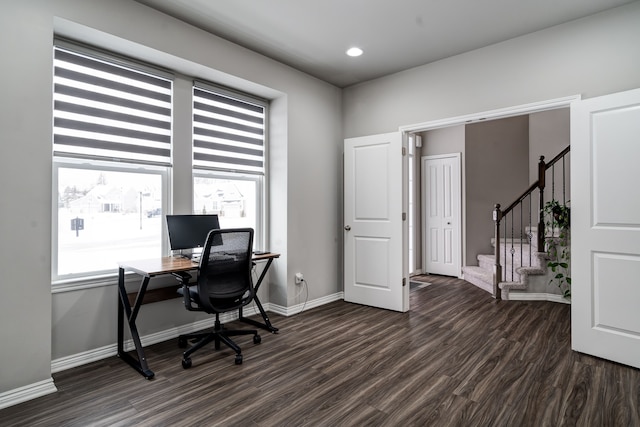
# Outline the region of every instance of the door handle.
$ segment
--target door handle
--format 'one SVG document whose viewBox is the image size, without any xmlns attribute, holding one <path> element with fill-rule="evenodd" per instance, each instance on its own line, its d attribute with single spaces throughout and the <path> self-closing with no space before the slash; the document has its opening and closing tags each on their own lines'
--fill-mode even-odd
<svg viewBox="0 0 640 427">
<path fill-rule="evenodd" d="M 344 228 L 346 231 L 350 231 L 351 229 L 352 228 L 348 225 L 344 226 Z"/>
<path fill-rule="evenodd" d="M 451 222 L 447 222 L 447 225 L 451 225 Z"/>
</svg>

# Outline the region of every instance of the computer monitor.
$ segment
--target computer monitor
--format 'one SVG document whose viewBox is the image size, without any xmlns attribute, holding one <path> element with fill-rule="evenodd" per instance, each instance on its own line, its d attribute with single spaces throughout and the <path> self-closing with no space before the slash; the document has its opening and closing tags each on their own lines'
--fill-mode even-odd
<svg viewBox="0 0 640 427">
<path fill-rule="evenodd" d="M 166 215 L 166 218 L 171 250 L 174 251 L 191 250 L 195 248 L 201 248 L 205 243 L 206 238 L 211 229 L 220 229 L 218 215 Z M 222 240 L 221 236 L 217 236 L 213 243 L 215 245 L 222 245 Z"/>
</svg>

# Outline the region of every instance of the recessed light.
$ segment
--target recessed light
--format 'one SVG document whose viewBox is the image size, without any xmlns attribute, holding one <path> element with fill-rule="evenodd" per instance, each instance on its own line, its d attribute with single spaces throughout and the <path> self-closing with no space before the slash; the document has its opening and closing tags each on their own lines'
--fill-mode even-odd
<svg viewBox="0 0 640 427">
<path fill-rule="evenodd" d="M 352 47 L 346 51 L 347 55 L 351 56 L 352 57 L 357 57 L 363 54 L 363 50 L 357 47 Z"/>
</svg>

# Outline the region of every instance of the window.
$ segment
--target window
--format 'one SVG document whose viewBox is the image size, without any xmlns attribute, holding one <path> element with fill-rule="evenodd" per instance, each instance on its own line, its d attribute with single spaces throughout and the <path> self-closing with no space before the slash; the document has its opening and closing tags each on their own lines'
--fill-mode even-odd
<svg viewBox="0 0 640 427">
<path fill-rule="evenodd" d="M 170 75 L 154 69 L 57 40 L 54 49 L 54 67 L 53 148 L 54 168 L 53 251 L 52 274 L 54 281 L 115 272 L 118 260 L 159 256 L 163 253 L 163 213 L 168 207 L 168 174 L 171 163 L 171 139 L 173 83 Z"/>
<path fill-rule="evenodd" d="M 103 163 L 77 164 L 70 162 L 55 162 L 54 173 L 57 178 L 57 250 L 53 251 L 57 277 L 63 278 L 114 271 L 118 260 L 152 258 L 162 256 L 163 204 L 163 191 L 166 181 L 166 172 L 162 169 L 146 168 L 142 170 L 129 168 L 125 166 L 115 167 Z"/>
<path fill-rule="evenodd" d="M 160 70 L 152 66 L 56 38 L 54 43 L 53 170 L 53 196 L 52 279 L 56 283 L 81 281 L 90 277 L 115 274 L 118 261 L 162 256 L 169 253 L 164 214 L 189 208 L 195 213 L 218 213 L 222 228 L 253 227 L 255 249 L 264 249 L 265 233 L 265 178 L 267 101 L 197 81 L 192 87 L 176 84 L 179 90 L 191 91 L 191 103 L 186 96 L 175 96 L 186 101 L 174 104 L 174 83 L 190 78 Z M 171 206 L 171 177 L 179 179 L 177 188 L 184 188 L 183 173 L 171 173 L 174 167 L 191 167 L 193 189 L 192 206 Z M 172 161 L 172 151 L 192 148 L 192 165 L 175 166 Z M 172 138 L 174 116 L 179 123 L 176 128 L 184 129 L 191 124 L 193 139 L 181 138 L 175 146 Z M 192 122 L 184 115 L 173 111 L 192 112 Z"/>
<path fill-rule="evenodd" d="M 193 158 L 194 176 L 193 213 L 218 213 L 221 227 L 225 228 L 240 227 L 250 227 L 255 229 L 254 246 L 258 249 L 263 249 L 264 235 L 264 205 L 263 201 L 265 166 L 266 101 L 257 99 L 201 83 L 195 83 L 193 90 Z"/>
</svg>

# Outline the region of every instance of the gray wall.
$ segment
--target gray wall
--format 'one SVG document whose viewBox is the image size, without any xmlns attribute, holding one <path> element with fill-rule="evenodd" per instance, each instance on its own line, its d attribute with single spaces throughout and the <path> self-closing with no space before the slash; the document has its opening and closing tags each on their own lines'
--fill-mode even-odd
<svg viewBox="0 0 640 427">
<path fill-rule="evenodd" d="M 640 2 L 636 2 L 606 12 L 517 38 L 389 76 L 346 88 L 343 97 L 343 120 L 345 138 L 396 131 L 399 127 L 580 94 L 586 98 L 640 87 Z"/>
<path fill-rule="evenodd" d="M 451 126 L 443 128 L 426 131 L 421 133 L 423 137 L 423 146 L 421 152 L 421 156 L 428 156 L 455 153 L 462 153 L 464 158 L 465 142 L 465 125 L 459 125 L 457 126 Z"/>
<path fill-rule="evenodd" d="M 516 199 L 529 186 L 529 119 L 527 115 L 466 125 L 466 153 L 467 157 L 465 185 L 466 193 L 466 230 L 465 255 L 466 265 L 477 265 L 476 255 L 492 253 L 491 239 L 494 235 L 494 224 L 491 213 L 496 203 L 500 203 L 504 209 Z M 517 223 L 515 229 L 520 229 Z"/>
<path fill-rule="evenodd" d="M 0 106 L 0 206 L 3 220 L 0 225 L 3 252 L 0 261 L 2 297 L 0 301 L 0 393 L 49 379 L 53 347 L 57 358 L 67 353 L 66 345 L 58 346 L 58 336 L 67 332 L 53 325 L 84 324 L 69 334 L 69 341 L 86 350 L 115 342 L 110 336 L 87 338 L 95 326 L 106 335 L 116 309 L 113 283 L 103 289 L 52 296 L 50 283 L 51 251 L 51 70 L 54 27 L 107 48 L 146 59 L 183 67 L 186 72 L 273 99 L 270 157 L 270 249 L 284 254 L 273 267 L 269 300 L 284 306 L 297 302 L 288 300 L 296 291 L 292 274 L 301 270 L 310 284 L 310 300 L 342 290 L 341 175 L 342 138 L 389 132 L 406 125 L 577 94 L 589 97 L 640 87 L 640 2 L 590 17 L 342 90 L 151 10 L 131 0 L 30 0 L 3 3 L 0 19 L 0 56 L 10 59 L 0 68 L 2 95 Z M 186 177 L 176 177 L 176 193 L 182 205 L 189 188 Z M 158 305 L 158 317 L 176 315 Z M 145 325 L 143 334 L 155 331 L 157 326 Z"/>
<path fill-rule="evenodd" d="M 538 165 L 541 155 L 545 157 L 545 162 L 549 162 L 566 147 L 570 145 L 570 109 L 566 108 L 530 114 L 530 144 L 529 149 L 530 171 L 530 182 L 535 182 L 538 178 Z M 570 202 L 570 153 L 565 159 L 564 167 L 561 162 L 556 163 L 555 167 L 547 172 L 544 196 L 545 201 L 551 200 L 552 196 L 557 200 Z M 555 189 L 550 180 L 553 173 L 555 180 Z M 562 185 L 564 174 L 565 186 Z"/>
<path fill-rule="evenodd" d="M 269 161 L 270 172 L 268 249 L 282 253 L 282 257 L 274 263 L 264 301 L 287 307 L 302 302 L 292 299 L 298 291 L 292 275 L 301 270 L 310 284 L 309 300 L 333 295 L 342 290 L 341 198 L 342 174 L 341 90 L 335 87 L 164 15 L 131 0 L 29 0 L 3 3 L 0 21 L 0 55 L 8 60 L 0 67 L 2 91 L 0 103 L 0 195 L 2 254 L 0 258 L 0 286 L 4 296 L 0 301 L 0 394 L 51 379 L 51 360 L 115 344 L 116 300 L 115 276 L 94 288 L 51 294 L 52 132 L 52 42 L 54 31 L 107 49 L 143 59 L 192 76 L 248 91 L 272 100 Z M 182 325 L 195 319 L 176 300 L 143 306 L 140 327 L 143 335 Z M 190 208 L 191 181 L 190 172 L 173 176 L 175 208 L 177 212 L 188 212 Z M 188 144 L 189 126 L 176 117 L 176 144 Z M 176 162 L 188 162 L 188 156 L 176 155 Z M 308 253 L 311 241 L 315 251 Z"/>
<path fill-rule="evenodd" d="M 586 98 L 622 91 L 640 87 L 640 1 L 628 5 L 521 37 L 343 89 L 343 122 L 345 138 L 394 131 L 400 128 L 433 121 L 544 101 L 578 94 Z M 466 265 L 476 264 L 471 241 L 476 238 L 467 234 Z M 469 221 L 479 219 L 491 221 L 486 212 L 472 218 L 466 217 L 466 230 L 474 230 Z M 474 157 L 467 151 L 464 169 L 473 168 Z M 541 132 L 534 114 L 531 126 L 534 133 Z M 485 236 L 478 236 L 478 246 L 490 244 Z M 559 150 L 553 149 L 547 156 L 554 156 Z M 530 156 L 540 155 L 534 151 Z M 537 158 L 528 161 L 537 163 Z M 560 136 L 566 132 L 560 129 Z"/>
</svg>

